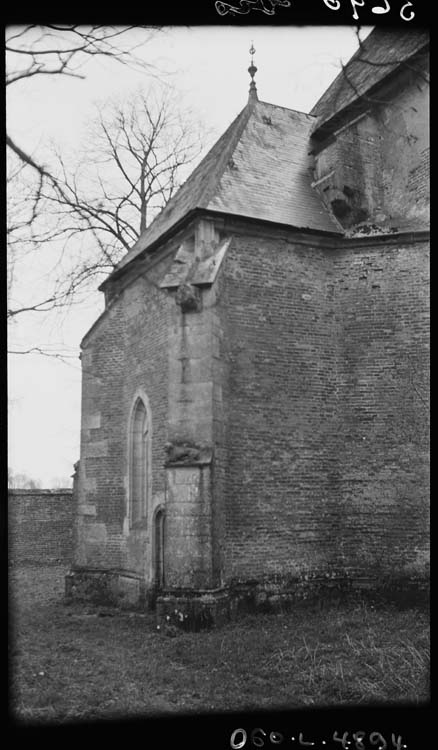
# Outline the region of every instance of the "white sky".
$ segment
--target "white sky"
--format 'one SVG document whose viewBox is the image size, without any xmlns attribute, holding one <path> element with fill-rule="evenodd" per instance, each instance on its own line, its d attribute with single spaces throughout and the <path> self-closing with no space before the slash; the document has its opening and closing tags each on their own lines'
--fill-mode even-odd
<svg viewBox="0 0 438 750">
<path fill-rule="evenodd" d="M 254 27 L 170 27 L 136 54 L 171 73 L 170 80 L 210 133 L 206 148 L 212 145 L 246 104 L 249 84 L 250 44 L 254 40 L 257 90 L 261 100 L 298 110 L 308 112 L 339 71 L 341 58 L 345 63 L 358 47 L 354 27 Z M 8 367 L 9 411 L 9 464 L 16 473 L 25 473 L 50 488 L 60 478 L 69 478 L 79 455 L 80 418 L 80 362 L 76 357 L 65 362 L 39 355 L 10 355 Z M 86 125 L 92 115 L 94 101 L 122 94 L 127 96 L 137 88 L 150 82 L 146 75 L 109 61 L 92 59 L 84 70 L 86 80 L 63 77 L 36 77 L 13 85 L 7 104 L 8 130 L 18 145 L 37 154 L 50 138 L 62 149 L 73 150 L 80 145 Z M 27 314 L 18 319 L 10 333 L 9 348 L 41 346 L 65 350 L 78 357 L 80 340 L 102 309 L 101 293 L 97 292 L 84 304 L 62 312 L 43 315 Z M 39 283 L 33 268 L 23 282 L 31 288 Z M 361 28 L 361 38 L 365 37 L 371 28 Z"/>
</svg>

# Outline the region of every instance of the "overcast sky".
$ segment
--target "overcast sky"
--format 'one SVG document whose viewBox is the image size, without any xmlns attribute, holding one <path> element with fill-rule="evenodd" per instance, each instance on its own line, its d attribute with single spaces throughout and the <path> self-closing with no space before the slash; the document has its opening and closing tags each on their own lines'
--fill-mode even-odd
<svg viewBox="0 0 438 750">
<path fill-rule="evenodd" d="M 136 53 L 170 74 L 168 78 L 210 133 L 204 146 L 209 148 L 246 104 L 250 79 L 247 71 L 250 61 L 249 49 L 252 39 L 256 50 L 254 61 L 258 69 L 256 79 L 259 99 L 307 113 L 340 70 L 340 61 L 346 62 L 358 47 L 354 27 L 229 27 L 207 27 L 169 27 Z M 43 345 L 54 351 L 66 351 L 72 358 L 67 363 L 39 355 L 10 355 L 8 364 L 9 410 L 9 464 L 16 473 L 24 473 L 40 481 L 44 487 L 55 486 L 60 478 L 69 478 L 79 455 L 80 415 L 80 363 L 78 358 L 80 341 L 102 309 L 101 293 L 97 292 L 82 306 L 44 316 L 28 314 L 16 322 L 9 336 L 9 348 L 26 348 Z M 79 147 L 93 110 L 93 103 L 115 95 L 127 97 L 141 85 L 151 83 L 146 74 L 106 61 L 93 59 L 84 70 L 86 80 L 63 77 L 36 77 L 13 85 L 7 104 L 8 129 L 18 144 L 36 154 L 44 152 L 44 144 L 53 139 L 62 150 L 70 151 Z M 30 288 L 40 283 L 33 267 L 19 280 Z M 365 37 L 371 29 L 362 27 L 361 38 Z"/>
</svg>

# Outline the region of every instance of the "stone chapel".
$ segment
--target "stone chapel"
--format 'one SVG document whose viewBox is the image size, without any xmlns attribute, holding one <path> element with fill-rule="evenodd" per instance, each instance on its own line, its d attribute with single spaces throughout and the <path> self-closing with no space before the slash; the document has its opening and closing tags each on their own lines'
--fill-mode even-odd
<svg viewBox="0 0 438 750">
<path fill-rule="evenodd" d="M 106 309 L 82 340 L 83 387 L 80 460 L 75 478 L 76 520 L 74 565 L 66 580 L 66 594 L 137 607 L 155 607 L 159 623 L 170 618 L 187 627 L 220 623 L 244 606 L 267 608 L 330 589 L 386 589 L 425 586 L 428 578 L 428 276 L 429 217 L 428 34 L 420 29 L 374 29 L 309 114 L 259 100 L 254 78 L 256 69 L 251 60 L 249 97 L 246 106 L 102 285 Z"/>
</svg>

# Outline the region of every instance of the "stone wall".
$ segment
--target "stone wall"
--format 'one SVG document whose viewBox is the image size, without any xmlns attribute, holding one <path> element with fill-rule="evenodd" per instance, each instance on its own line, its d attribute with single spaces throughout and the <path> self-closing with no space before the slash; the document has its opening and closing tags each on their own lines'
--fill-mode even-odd
<svg viewBox="0 0 438 750">
<path fill-rule="evenodd" d="M 128 284 L 114 285 L 107 297 L 107 309 L 84 339 L 82 345 L 83 384 L 81 454 L 78 482 L 78 543 L 75 558 L 75 565 L 91 568 L 113 568 L 133 571 L 149 579 L 152 562 L 151 524 L 155 510 L 164 503 L 165 482 L 164 459 L 167 436 L 169 300 L 166 292 L 159 289 L 158 285 L 170 261 L 166 257 L 157 264 L 152 262 L 145 273 L 141 273 Z M 137 395 L 147 402 L 150 414 L 151 462 L 147 510 L 143 519 L 132 525 L 129 518 L 129 476 L 128 453 L 130 420 Z"/>
<path fill-rule="evenodd" d="M 51 490 L 43 490 L 9 489 L 8 494 L 8 558 L 10 564 L 51 565 L 62 564 L 67 565 L 72 562 L 73 552 L 73 534 L 75 511 L 71 489 Z"/>
<path fill-rule="evenodd" d="M 220 583 L 217 535 L 210 533 L 216 521 L 212 499 L 213 405 L 217 395 L 214 388 L 213 362 L 218 359 L 215 344 L 216 319 L 214 294 L 205 279 L 209 269 L 203 269 L 203 289 L 196 293 L 199 303 L 193 306 L 184 295 L 191 287 L 172 283 L 172 260 L 184 241 L 183 257 L 200 260 L 205 245 L 211 246 L 211 228 L 200 222 L 161 248 L 158 257 L 145 258 L 134 272 L 112 282 L 106 289 L 107 309 L 83 340 L 83 382 L 81 458 L 78 481 L 78 542 L 75 563 L 77 568 L 122 570 L 137 574 L 151 590 L 155 585 L 157 539 L 154 527 L 155 512 L 165 508 L 164 560 L 164 585 L 172 588 L 191 587 L 209 588 Z M 152 480 L 148 511 L 142 522 L 131 526 L 129 516 L 129 419 L 136 393 L 148 400 L 152 427 Z M 168 288 L 159 287 L 165 278 L 171 279 Z"/>
</svg>

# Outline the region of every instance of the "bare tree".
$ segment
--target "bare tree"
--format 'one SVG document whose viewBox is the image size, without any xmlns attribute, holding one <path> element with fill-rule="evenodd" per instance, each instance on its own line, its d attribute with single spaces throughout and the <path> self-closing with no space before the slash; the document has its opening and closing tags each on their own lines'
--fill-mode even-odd
<svg viewBox="0 0 438 750">
<path fill-rule="evenodd" d="M 156 30 L 146 26 L 140 27 L 125 26 L 120 27 L 96 25 L 89 26 L 49 24 L 44 26 L 31 24 L 23 27 L 11 27 L 6 34 L 6 59 L 7 63 L 6 82 L 7 87 L 37 76 L 68 76 L 85 79 L 84 69 L 88 60 L 93 57 L 105 57 L 138 68 L 152 72 L 153 66 L 147 63 L 135 54 L 135 50 L 149 41 Z M 31 167 L 38 172 L 41 178 L 52 178 L 47 169 L 17 144 L 10 134 L 7 134 L 7 145 L 23 163 Z M 143 29 L 144 35 L 140 42 L 133 43 L 130 34 L 134 29 Z"/>
<path fill-rule="evenodd" d="M 175 93 L 163 87 L 136 95 L 130 104 L 108 103 L 100 109 L 82 159 L 74 164 L 65 153 L 53 153 L 44 159 L 27 151 L 8 132 L 8 318 L 12 321 L 23 313 L 48 311 L 80 299 L 84 285 L 111 271 L 125 252 L 129 250 L 160 208 L 164 206 L 178 186 L 186 165 L 199 154 L 201 148 L 200 127 L 176 103 Z M 136 55 L 137 47 L 144 45 L 158 30 L 147 27 L 53 25 L 29 26 L 9 29 L 6 36 L 8 86 L 43 75 L 83 77 L 87 61 L 94 56 L 108 57 L 126 65 L 154 74 L 155 68 Z M 54 257 L 47 291 L 38 295 L 32 289 L 14 297 L 14 279 L 20 277 L 16 267 L 25 259 L 49 258 L 52 248 Z"/>
<path fill-rule="evenodd" d="M 147 91 L 139 91 L 127 101 L 110 101 L 98 107 L 98 114 L 91 127 L 80 163 L 73 169 L 69 169 L 61 154 L 57 154 L 58 184 L 62 184 L 62 190 L 43 191 L 42 195 L 71 238 L 83 238 L 81 263 L 76 260 L 73 273 L 69 277 L 69 284 L 76 290 L 89 280 L 110 272 L 172 196 L 187 173 L 188 166 L 200 155 L 204 131 L 188 110 L 177 103 L 175 92 L 168 88 L 155 86 Z"/>
<path fill-rule="evenodd" d="M 48 293 L 41 299 L 24 304 L 10 304 L 8 314 L 11 319 L 24 311 L 46 311 L 81 298 L 82 292 L 112 270 L 179 186 L 189 164 L 200 154 L 203 132 L 189 111 L 177 103 L 176 93 L 168 87 L 157 86 L 146 91 L 139 91 L 127 101 L 109 101 L 97 108 L 97 116 L 91 124 L 80 158 L 74 162 L 56 151 L 52 160 L 49 179 L 43 180 L 32 172 L 32 184 L 27 191 L 21 186 L 17 215 L 11 212 L 10 253 L 46 253 L 51 242 L 58 248 L 59 258 L 51 276 L 52 284 Z M 14 180 L 23 180 L 23 171 L 17 167 Z M 12 256 L 10 266 L 13 273 L 14 261 Z"/>
<path fill-rule="evenodd" d="M 9 27 L 6 32 L 7 91 L 39 76 L 85 78 L 86 66 L 90 59 L 96 57 L 110 59 L 122 64 L 154 74 L 157 69 L 138 55 L 138 49 L 147 43 L 159 29 L 143 26 L 108 26 L 96 25 L 88 26 L 49 24 L 45 26 L 30 24 L 25 26 Z M 36 254 L 43 248 L 47 256 L 47 249 L 55 242 L 61 243 L 60 256 L 65 254 L 67 237 L 56 216 L 50 214 L 45 196 L 50 192 L 66 199 L 65 186 L 54 169 L 36 154 L 30 153 L 17 142 L 13 134 L 8 132 L 6 138 L 8 157 L 7 190 L 8 194 L 8 316 L 11 320 L 21 313 L 31 312 L 46 312 L 65 303 L 66 295 L 65 284 L 58 279 L 42 296 L 26 295 L 26 299 L 13 299 L 13 293 L 17 264 L 22 260 Z M 70 285 L 70 299 L 75 291 L 75 285 Z"/>
<path fill-rule="evenodd" d="M 50 482 L 50 488 L 55 490 L 70 489 L 72 488 L 72 477 L 60 477 L 58 476 L 53 478 Z"/>
<path fill-rule="evenodd" d="M 8 466 L 8 489 L 41 489 L 41 481 L 33 479 L 24 473 L 19 473 L 15 474 L 12 468 Z"/>
<path fill-rule="evenodd" d="M 63 303 L 63 291 L 57 283 L 44 294 L 39 288 L 36 296 L 30 288 L 24 301 L 15 298 L 16 276 L 20 274 L 21 263 L 28 267 L 40 258 L 39 253 L 47 254 L 49 244 L 57 238 L 59 225 L 50 220 L 47 202 L 42 195 L 42 185 L 40 177 L 26 168 L 25 163 L 12 153 L 8 153 L 7 196 L 8 209 L 7 224 L 7 262 L 8 319 L 11 320 L 21 313 L 30 311 L 46 312 Z"/>
</svg>

